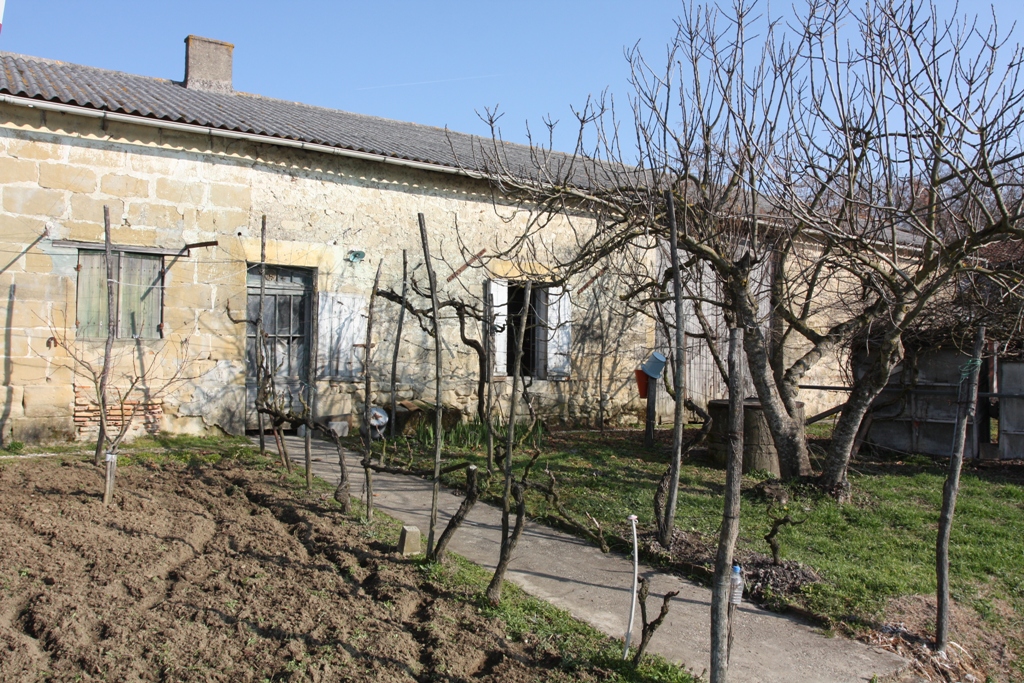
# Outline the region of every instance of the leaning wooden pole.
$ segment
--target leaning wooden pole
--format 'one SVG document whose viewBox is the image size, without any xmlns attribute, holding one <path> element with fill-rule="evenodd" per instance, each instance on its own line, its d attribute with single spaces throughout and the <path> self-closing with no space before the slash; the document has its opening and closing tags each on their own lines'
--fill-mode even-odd
<svg viewBox="0 0 1024 683">
<path fill-rule="evenodd" d="M 103 205 L 105 263 L 107 276 L 107 337 L 105 343 L 103 361 L 97 395 L 100 414 L 99 432 L 94 455 L 94 464 L 99 465 L 103 462 L 107 437 L 107 393 L 112 361 L 113 345 L 117 332 L 117 269 L 112 248 L 111 224 L 108 205 Z"/>
<path fill-rule="evenodd" d="M 257 319 L 255 323 L 256 327 L 255 340 L 256 382 L 256 394 L 254 401 L 256 410 L 259 435 L 259 446 L 261 456 L 265 456 L 266 452 L 264 415 L 260 409 L 262 401 L 264 363 L 263 330 L 263 323 L 265 307 L 266 251 L 267 217 L 264 213 L 261 224 L 260 259 L 259 271 L 260 283 Z"/>
<path fill-rule="evenodd" d="M 727 473 L 723 514 L 713 580 L 711 619 L 711 664 L 710 683 L 723 683 L 727 682 L 728 658 L 728 622 L 731 569 L 734 550 L 739 531 L 740 511 L 740 494 L 743 453 L 743 329 L 733 327 L 730 331 L 729 354 L 729 405 Z"/>
<path fill-rule="evenodd" d="M 378 264 L 368 303 L 366 331 L 364 350 L 364 398 L 363 427 L 365 431 L 364 444 L 364 457 L 363 461 L 366 487 L 366 519 L 369 523 L 373 517 L 373 491 L 372 470 L 370 466 L 372 452 L 373 428 L 371 424 L 372 412 L 372 373 L 371 362 L 374 314 L 374 305 L 381 274 L 383 259 Z"/>
<path fill-rule="evenodd" d="M 437 523 L 439 490 L 440 486 L 441 450 L 443 436 L 442 373 L 442 346 L 439 319 L 439 307 L 436 276 L 431 261 L 427 231 L 424 214 L 419 213 L 418 218 L 421 240 L 430 288 L 435 354 L 435 416 L 434 471 L 431 510 L 426 554 L 431 555 L 433 550 Z"/>
<path fill-rule="evenodd" d="M 954 433 L 954 438 L 948 472 L 943 491 L 943 497 L 936 548 L 937 608 L 935 650 L 944 653 L 949 641 L 949 619 L 950 602 L 949 579 L 949 541 L 958 493 L 968 422 L 974 420 L 978 398 L 978 382 L 985 337 L 985 326 L 981 326 L 977 331 L 970 361 L 962 368 L 957 417 Z M 965 380 L 968 386 L 963 386 Z"/>
<path fill-rule="evenodd" d="M 398 363 L 406 308 L 408 281 L 408 268 L 407 251 L 403 249 L 402 254 L 402 282 L 401 305 L 398 317 L 391 368 L 390 396 L 391 404 L 390 429 L 390 438 L 395 439 L 397 426 L 397 409 L 398 405 L 397 394 L 397 385 Z"/>
<path fill-rule="evenodd" d="M 678 234 L 672 190 L 666 190 L 665 195 L 670 233 L 671 262 L 673 270 L 673 288 L 675 321 L 674 406 L 673 449 L 670 470 L 670 478 L 663 520 L 658 520 L 659 528 L 659 542 L 665 549 L 670 549 L 673 537 L 675 519 L 678 497 L 683 440 L 685 392 L 684 385 L 684 354 L 685 336 L 681 268 L 678 252 Z"/>
</svg>

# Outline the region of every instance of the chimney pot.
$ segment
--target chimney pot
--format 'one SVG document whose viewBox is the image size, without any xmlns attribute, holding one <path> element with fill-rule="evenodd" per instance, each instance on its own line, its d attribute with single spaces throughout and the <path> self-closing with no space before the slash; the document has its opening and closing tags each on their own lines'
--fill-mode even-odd
<svg viewBox="0 0 1024 683">
<path fill-rule="evenodd" d="M 219 93 L 233 93 L 233 44 L 192 35 L 185 39 L 186 48 L 185 87 L 189 89 Z"/>
</svg>

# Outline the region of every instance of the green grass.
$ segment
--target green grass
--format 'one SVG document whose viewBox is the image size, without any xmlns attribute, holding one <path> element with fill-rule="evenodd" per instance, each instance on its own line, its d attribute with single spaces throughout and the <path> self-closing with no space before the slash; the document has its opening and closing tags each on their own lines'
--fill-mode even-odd
<svg viewBox="0 0 1024 683">
<path fill-rule="evenodd" d="M 218 463 L 223 460 L 228 459 L 253 467 L 266 468 L 272 466 L 275 461 L 259 455 L 258 449 L 246 437 L 215 436 L 159 435 L 142 437 L 119 449 L 119 459 L 126 464 L 141 462 L 160 464 L 174 462 L 195 466 Z"/>
<path fill-rule="evenodd" d="M 906 595 L 935 593 L 934 547 L 945 472 L 944 463 L 921 457 L 902 460 L 872 459 L 852 464 L 850 478 L 854 493 L 853 503 L 843 506 L 810 490 L 794 492 L 788 511 L 798 519 L 807 518 L 803 525 L 786 527 L 779 534 L 784 559 L 800 561 L 816 570 L 823 579 L 791 602 L 834 621 L 856 625 L 880 619 L 889 600 Z M 969 463 L 963 474 L 951 544 L 952 592 L 961 604 L 974 605 L 982 617 L 998 621 L 991 601 L 1005 601 L 1018 615 L 1024 615 L 1024 471 L 975 467 Z M 654 452 L 641 448 L 642 434 L 634 432 L 548 434 L 530 479 L 545 481 L 545 469 L 555 474 L 563 503 L 582 520 L 587 512 L 607 528 L 625 529 L 627 515 L 637 514 L 641 525 L 653 526 L 653 491 L 668 464 L 668 435 L 662 436 Z M 691 460 L 683 465 L 676 525 L 714 544 L 721 518 L 725 472 L 699 460 Z M 739 549 L 771 553 L 763 537 L 770 528 L 766 504 L 749 494 L 757 479 L 745 476 Z M 543 498 L 534 493 L 527 496 L 530 516 L 546 519 L 551 512 Z M 453 449 L 446 458 L 465 458 L 482 465 L 483 456 L 479 449 Z M 993 624 L 1012 633 L 1024 632 L 1019 617 L 1015 623 Z M 448 479 L 450 485 L 463 486 L 461 472 Z M 517 463 L 523 463 L 531 454 L 527 450 L 516 454 Z M 499 489 L 496 476 L 487 494 L 493 498 Z"/>
<path fill-rule="evenodd" d="M 684 671 L 658 656 L 646 655 L 638 669 L 634 670 L 631 664 L 622 660 L 622 644 L 545 602 L 529 596 L 513 584 L 506 582 L 503 587 L 501 604 L 496 608 L 482 596 L 491 578 L 490 572 L 454 554 L 449 554 L 444 566 L 423 561 L 421 569 L 433 581 L 449 589 L 459 591 L 477 607 L 478 612 L 488 617 L 500 620 L 504 624 L 507 636 L 517 641 L 527 636 L 557 651 L 562 657 L 562 665 L 570 675 L 575 670 L 600 669 L 600 680 L 625 683 L 662 682 L 691 683 L 695 680 Z"/>
</svg>

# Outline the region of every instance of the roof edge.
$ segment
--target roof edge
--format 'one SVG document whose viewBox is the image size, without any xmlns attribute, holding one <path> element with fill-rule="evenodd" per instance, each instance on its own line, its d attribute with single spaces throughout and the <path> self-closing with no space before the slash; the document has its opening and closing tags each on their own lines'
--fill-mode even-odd
<svg viewBox="0 0 1024 683">
<path fill-rule="evenodd" d="M 442 173 L 478 179 L 491 179 L 490 174 L 472 170 L 347 149 L 340 147 L 300 141 L 253 133 L 247 133 L 194 124 L 176 122 L 136 115 L 119 113 L 95 108 L 73 105 L 14 95 L 0 94 L 0 103 L 29 108 L 156 128 L 236 140 L 243 140 L 258 143 L 393 165 L 425 171 Z"/>
</svg>

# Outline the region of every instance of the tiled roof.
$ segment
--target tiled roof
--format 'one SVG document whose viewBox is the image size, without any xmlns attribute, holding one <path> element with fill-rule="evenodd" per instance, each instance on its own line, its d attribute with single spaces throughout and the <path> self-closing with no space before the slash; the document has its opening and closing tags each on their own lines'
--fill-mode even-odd
<svg viewBox="0 0 1024 683">
<path fill-rule="evenodd" d="M 493 156 L 493 142 L 489 139 L 422 125 L 357 114 L 236 92 L 225 94 L 188 89 L 179 82 L 0 52 L 0 93 L 136 116 L 329 146 L 341 149 L 442 166 L 487 172 L 486 156 Z M 534 168 L 529 146 L 504 144 L 505 161 L 518 173 Z"/>
</svg>

